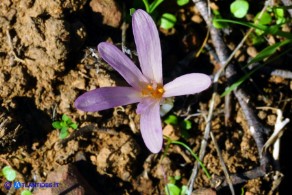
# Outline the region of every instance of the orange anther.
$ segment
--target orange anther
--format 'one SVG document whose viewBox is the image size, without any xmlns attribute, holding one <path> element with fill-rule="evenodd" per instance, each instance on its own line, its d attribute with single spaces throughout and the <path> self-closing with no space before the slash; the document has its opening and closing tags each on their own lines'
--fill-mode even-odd
<svg viewBox="0 0 292 195">
<path fill-rule="evenodd" d="M 164 92 L 164 90 L 162 86 L 160 85 L 156 86 L 158 87 L 153 87 L 153 85 L 148 84 L 142 91 L 142 95 L 145 96 L 152 96 L 154 98 L 161 98 Z"/>
</svg>

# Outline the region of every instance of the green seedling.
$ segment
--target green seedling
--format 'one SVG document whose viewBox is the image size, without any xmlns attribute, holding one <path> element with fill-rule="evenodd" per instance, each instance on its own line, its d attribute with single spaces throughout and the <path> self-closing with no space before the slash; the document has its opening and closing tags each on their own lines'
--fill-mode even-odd
<svg viewBox="0 0 292 195">
<path fill-rule="evenodd" d="M 185 120 L 178 119 L 178 117 L 174 115 L 170 115 L 163 121 L 167 124 L 173 125 L 174 126 L 178 126 L 180 128 L 181 132 L 181 134 L 182 138 L 187 139 L 190 137 L 188 130 L 190 130 L 192 127 L 192 122 L 188 120 L 183 119 Z"/>
<path fill-rule="evenodd" d="M 155 0 L 150 3 L 148 0 L 142 0 L 143 3 L 145 7 L 145 11 L 151 15 L 153 17 L 151 18 L 157 19 L 154 21 L 159 22 L 160 26 L 160 28 L 166 29 L 167 30 L 173 28 L 177 21 L 177 20 L 176 16 L 170 13 L 164 13 L 159 17 L 157 17 L 157 13 L 156 11 L 157 7 L 165 0 Z M 177 4 L 180 6 L 187 5 L 185 4 L 189 3 L 189 0 L 177 0 Z M 130 15 L 131 15 L 135 12 L 136 8 L 131 8 L 130 11 Z M 136 3 L 137 6 L 140 3 Z"/>
<path fill-rule="evenodd" d="M 258 24 L 265 25 L 271 24 L 272 20 L 272 19 L 271 15 L 267 12 L 263 12 L 262 14 L 260 13 L 257 14 L 254 19 L 255 22 L 258 21 Z"/>
<path fill-rule="evenodd" d="M 142 0 L 143 2 L 147 13 L 152 14 L 154 11 L 164 0 L 155 0 L 151 3 L 150 4 L 148 0 Z"/>
<path fill-rule="evenodd" d="M 249 7 L 249 3 L 245 0 L 237 0 L 232 3 L 231 2 L 230 9 L 231 13 L 237 18 L 241 18 L 245 17 L 248 11 Z"/>
<path fill-rule="evenodd" d="M 160 21 L 160 27 L 167 30 L 173 28 L 177 20 L 175 16 L 175 15 L 169 13 L 166 13 L 162 14 Z"/>
<path fill-rule="evenodd" d="M 180 188 L 176 183 L 182 178 L 180 176 L 176 176 L 174 177 L 169 177 L 168 180 L 169 182 L 166 184 L 165 189 L 165 193 L 168 195 L 183 195 L 187 194 L 187 187 L 186 185 L 182 185 Z"/>
<path fill-rule="evenodd" d="M 283 24 L 287 22 L 287 19 L 285 17 L 285 13 L 283 8 L 274 8 L 273 10 L 276 20 L 276 24 Z"/>
<path fill-rule="evenodd" d="M 262 14 L 260 13 L 257 14 L 254 19 L 254 22 L 260 25 L 270 25 L 272 23 L 272 19 L 271 15 L 267 12 L 263 12 Z M 255 31 L 256 34 L 260 36 L 260 35 L 264 34 L 264 31 L 257 29 Z"/>
<path fill-rule="evenodd" d="M 56 121 L 52 123 L 52 126 L 55 128 L 60 130 L 60 136 L 59 134 L 60 139 L 62 139 L 66 138 L 69 134 L 68 130 L 71 128 L 71 129 L 76 130 L 78 127 L 77 123 L 72 122 L 72 121 L 67 115 L 63 114 L 62 116 L 62 120 L 60 121 Z"/>
<path fill-rule="evenodd" d="M 164 121 L 166 124 L 175 125 L 179 124 L 178 123 L 178 119 L 177 116 L 173 115 L 169 115 Z"/>
<path fill-rule="evenodd" d="M 17 173 L 16 171 L 9 166 L 5 166 L 2 170 L 2 175 L 9 181 L 14 181 L 16 177 Z"/>
<path fill-rule="evenodd" d="M 2 174 L 5 178 L 7 180 L 11 182 L 15 180 L 17 175 L 17 172 L 10 166 L 5 166 L 2 170 Z M 21 193 L 21 195 L 32 195 L 31 191 L 27 190 L 23 190 Z"/>
<path fill-rule="evenodd" d="M 290 21 L 290 19 L 285 18 L 285 12 L 283 8 L 271 8 L 262 14 L 262 15 L 260 19 L 259 20 L 260 13 L 259 13 L 255 16 L 254 21 L 257 21 L 258 19 L 258 24 L 263 25 L 270 25 L 270 31 L 272 31 L 276 32 L 280 30 L 280 26 Z M 260 30 L 256 29 L 255 31 L 258 35 L 262 35 L 264 32 Z M 273 24 L 275 25 L 272 25 Z"/>
</svg>

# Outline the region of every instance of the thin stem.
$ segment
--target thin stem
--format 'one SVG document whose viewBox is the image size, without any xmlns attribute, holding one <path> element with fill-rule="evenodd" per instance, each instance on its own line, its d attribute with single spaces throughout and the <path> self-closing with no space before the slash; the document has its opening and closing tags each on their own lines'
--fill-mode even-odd
<svg viewBox="0 0 292 195">
<path fill-rule="evenodd" d="M 143 2 L 145 6 L 146 12 L 149 13 L 150 13 L 150 9 L 149 5 L 148 0 L 143 0 Z"/>
<path fill-rule="evenodd" d="M 164 0 L 155 0 L 155 1 L 151 3 L 149 10 L 150 15 Z"/>
</svg>

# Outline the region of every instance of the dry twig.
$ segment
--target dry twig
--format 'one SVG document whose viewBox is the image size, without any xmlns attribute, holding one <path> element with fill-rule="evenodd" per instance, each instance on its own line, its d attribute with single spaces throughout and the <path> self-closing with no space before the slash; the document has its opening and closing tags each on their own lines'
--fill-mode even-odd
<svg viewBox="0 0 292 195">
<path fill-rule="evenodd" d="M 6 31 L 6 35 L 8 40 L 8 44 L 9 44 L 11 50 L 11 54 L 13 55 L 15 61 L 21 62 L 21 63 L 25 64 L 25 61 L 17 56 L 16 52 L 15 54 L 13 43 L 10 35 L 10 33 L 8 29 Z"/>
</svg>

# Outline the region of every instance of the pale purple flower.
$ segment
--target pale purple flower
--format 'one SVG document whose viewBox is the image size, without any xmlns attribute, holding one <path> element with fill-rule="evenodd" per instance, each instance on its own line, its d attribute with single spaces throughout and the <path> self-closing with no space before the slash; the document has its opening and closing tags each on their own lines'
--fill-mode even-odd
<svg viewBox="0 0 292 195">
<path fill-rule="evenodd" d="M 98 50 L 102 58 L 124 77 L 131 87 L 106 87 L 100 88 L 87 92 L 79 97 L 75 102 L 75 107 L 83 111 L 92 112 L 99 111 L 115 107 L 139 102 L 137 108 L 137 112 L 140 116 L 140 128 L 143 139 L 148 149 L 153 153 L 157 153 L 161 150 L 163 141 L 162 126 L 160 116 L 160 106 L 165 98 L 176 96 L 198 93 L 208 88 L 211 83 L 209 76 L 198 73 L 194 73 L 183 75 L 164 85 L 162 79 L 162 59 L 160 41 L 158 31 L 154 22 L 150 16 L 144 10 L 137 10 L 133 15 L 132 20 L 133 32 L 140 64 L 142 71 L 120 50 L 115 46 L 109 43 L 103 42 L 98 45 Z"/>
</svg>

